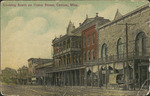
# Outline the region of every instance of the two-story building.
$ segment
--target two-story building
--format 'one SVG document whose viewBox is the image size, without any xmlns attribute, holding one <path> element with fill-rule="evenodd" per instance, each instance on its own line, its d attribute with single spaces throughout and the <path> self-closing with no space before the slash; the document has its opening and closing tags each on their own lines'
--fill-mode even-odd
<svg viewBox="0 0 150 96">
<path fill-rule="evenodd" d="M 92 86 L 97 86 L 98 82 L 98 69 L 97 71 L 98 67 L 98 61 L 97 54 L 98 56 L 97 52 L 98 54 L 97 47 L 98 47 L 97 44 L 97 32 L 98 32 L 97 28 L 102 25 L 107 23 L 111 21 L 107 19 L 104 19 L 104 17 L 99 17 L 97 12 L 96 15 L 94 18 L 88 18 L 88 15 L 86 18 L 84 22 L 80 25 L 81 39 L 82 43 L 81 48 L 82 62 L 84 66 L 85 64 L 85 77 L 84 82 L 85 80 L 85 85 Z"/>
<path fill-rule="evenodd" d="M 84 71 L 81 62 L 81 35 L 79 30 L 77 29 L 75 29 L 75 27 L 71 21 L 70 21 L 68 26 L 67 29 L 67 33 L 65 35 L 58 37 L 60 38 L 55 38 L 52 42 L 53 50 L 54 50 L 53 54 L 54 66 L 53 71 L 50 71 L 49 74 L 53 74 L 53 84 L 56 85 L 83 85 Z"/>
<path fill-rule="evenodd" d="M 113 85 L 114 86 L 118 86 L 119 85 L 125 88 L 135 87 L 139 87 L 140 88 L 144 82 L 146 82 L 145 86 L 149 84 L 147 80 L 147 82 L 145 81 L 149 78 L 148 75 L 148 58 L 150 58 L 150 25 L 149 27 L 150 23 L 149 24 L 150 18 L 150 8 L 147 3 L 146 5 L 140 7 L 122 16 L 118 10 L 113 21 L 110 22 L 98 28 L 98 46 L 99 46 L 98 50 L 99 66 L 99 70 L 100 82 L 101 86 L 108 88 Z"/>
<path fill-rule="evenodd" d="M 52 75 L 48 74 L 47 75 L 47 71 L 52 70 L 53 66 L 53 59 L 51 59 L 47 61 L 50 61 L 48 62 L 39 64 L 35 66 L 36 74 L 37 84 L 46 85 L 52 85 L 52 78 L 53 80 Z"/>
<path fill-rule="evenodd" d="M 51 59 L 47 59 L 37 58 L 32 58 L 28 59 L 28 64 L 29 78 L 29 82 L 33 83 L 32 82 L 32 81 L 36 82 L 36 66 L 42 64 L 48 63 L 51 62 Z"/>
</svg>

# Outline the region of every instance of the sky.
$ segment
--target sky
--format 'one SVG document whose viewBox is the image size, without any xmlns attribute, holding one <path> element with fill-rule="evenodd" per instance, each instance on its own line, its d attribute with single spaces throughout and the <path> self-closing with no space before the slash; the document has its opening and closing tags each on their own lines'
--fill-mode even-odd
<svg viewBox="0 0 150 96">
<path fill-rule="evenodd" d="M 76 27 L 86 19 L 87 14 L 89 18 L 94 17 L 95 17 L 97 12 L 99 13 L 98 15 L 107 19 L 113 20 L 117 9 L 119 9 L 120 13 L 124 15 L 125 14 L 147 3 L 148 3 L 147 0 L 138 1 L 132 0 L 133 1 L 126 0 L 128 1 L 122 1 L 117 0 L 113 1 L 5 1 L 1 2 L 1 69 L 8 67 L 16 69 L 25 65 L 27 66 L 28 64 L 27 60 L 30 58 L 45 58 L 49 59 L 52 58 L 52 40 L 56 37 L 66 34 L 66 29 L 68 25 L 69 21 L 72 21 Z M 45 6 L 45 4 L 50 4 L 55 6 Z M 59 4 L 67 5 L 69 6 L 57 6 Z M 78 6 L 70 6 L 70 4 L 74 4 Z M 37 6 L 37 5 L 41 5 L 42 6 Z M 20 5 L 25 5 L 23 6 Z"/>
</svg>

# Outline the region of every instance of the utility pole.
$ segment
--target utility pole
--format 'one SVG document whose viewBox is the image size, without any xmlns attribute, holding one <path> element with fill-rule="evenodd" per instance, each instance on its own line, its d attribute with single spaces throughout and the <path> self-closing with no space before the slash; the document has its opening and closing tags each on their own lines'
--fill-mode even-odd
<svg viewBox="0 0 150 96">
<path fill-rule="evenodd" d="M 117 24 L 120 25 L 125 25 L 126 37 L 126 60 L 127 70 L 127 74 L 129 72 L 129 68 L 128 59 L 128 26 L 131 25 L 135 25 L 137 24 L 132 24 L 127 23 L 123 24 Z M 130 76 L 127 76 L 127 81 L 125 82 L 126 84 L 127 89 L 129 89 L 129 80 L 128 82 L 129 78 L 128 77 Z"/>
</svg>

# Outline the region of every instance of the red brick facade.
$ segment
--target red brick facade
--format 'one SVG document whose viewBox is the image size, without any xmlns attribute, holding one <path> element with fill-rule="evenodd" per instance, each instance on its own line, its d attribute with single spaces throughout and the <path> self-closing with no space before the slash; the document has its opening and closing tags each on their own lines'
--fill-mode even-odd
<svg viewBox="0 0 150 96">
<path fill-rule="evenodd" d="M 96 25 L 92 25 L 94 26 L 91 26 L 82 31 L 81 30 L 82 44 L 81 48 L 82 56 L 82 64 L 83 62 L 84 61 L 93 60 L 97 58 L 97 38 Z"/>
</svg>

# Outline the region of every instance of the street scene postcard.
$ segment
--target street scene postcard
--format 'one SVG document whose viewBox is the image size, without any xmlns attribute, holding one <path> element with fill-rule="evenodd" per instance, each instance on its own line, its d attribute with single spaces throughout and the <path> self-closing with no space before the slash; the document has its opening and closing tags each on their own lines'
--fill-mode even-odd
<svg viewBox="0 0 150 96">
<path fill-rule="evenodd" d="M 0 83 L 0 96 L 150 96 L 150 0 L 57 0 L 51 1 L 47 0 L 39 1 L 21 0 L 17 1 L 13 0 L 9 1 L 5 0 L 1 2 L 1 38 L 1 50 Z"/>
</svg>

